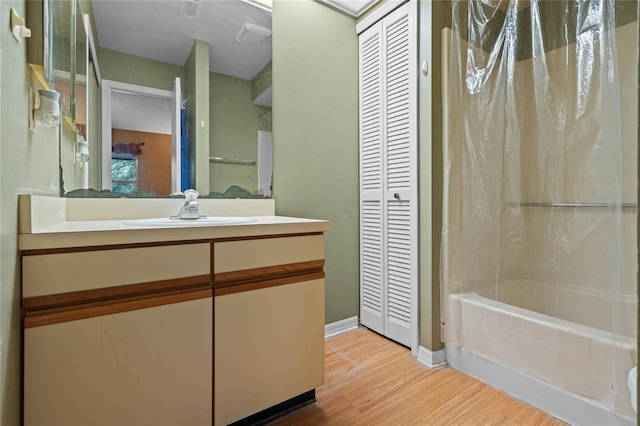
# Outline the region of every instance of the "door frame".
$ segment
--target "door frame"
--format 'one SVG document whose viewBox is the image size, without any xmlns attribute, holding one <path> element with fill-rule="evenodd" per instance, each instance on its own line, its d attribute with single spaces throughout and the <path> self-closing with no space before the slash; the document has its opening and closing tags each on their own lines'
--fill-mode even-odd
<svg viewBox="0 0 640 426">
<path fill-rule="evenodd" d="M 111 190 L 111 169 L 112 123 L 112 92 L 118 92 L 137 95 L 156 97 L 171 102 L 175 97 L 173 91 L 166 90 L 109 80 L 102 79 L 102 137 L 101 142 L 102 160 L 101 169 L 102 179 L 101 190 Z M 180 135 L 172 134 L 172 180 L 171 184 L 172 192 L 179 191 L 180 185 Z M 172 125 L 172 133 L 176 132 L 175 125 Z"/>
</svg>

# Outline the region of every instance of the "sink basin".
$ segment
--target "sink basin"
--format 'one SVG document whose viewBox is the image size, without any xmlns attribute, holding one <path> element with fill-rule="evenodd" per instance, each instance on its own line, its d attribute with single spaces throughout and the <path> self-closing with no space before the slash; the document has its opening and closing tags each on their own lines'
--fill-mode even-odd
<svg viewBox="0 0 640 426">
<path fill-rule="evenodd" d="M 206 217 L 208 218 L 192 219 L 181 219 L 159 218 L 134 219 L 124 221 L 124 225 L 135 226 L 163 227 L 202 226 L 218 226 L 244 224 L 253 223 L 257 221 L 257 218 L 247 217 Z"/>
</svg>

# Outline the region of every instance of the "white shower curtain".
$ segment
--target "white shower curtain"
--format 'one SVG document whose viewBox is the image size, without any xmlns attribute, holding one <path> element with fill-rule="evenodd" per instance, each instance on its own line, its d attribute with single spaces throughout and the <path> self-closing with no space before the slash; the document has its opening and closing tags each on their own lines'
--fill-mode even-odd
<svg viewBox="0 0 640 426">
<path fill-rule="evenodd" d="M 471 293 L 578 323 L 603 330 L 617 336 L 635 337 L 636 277 L 635 240 L 637 156 L 637 53 L 637 7 L 633 3 L 610 0 L 541 1 L 452 0 L 452 32 L 447 91 L 443 246 L 441 258 L 444 340 L 464 347 L 462 338 L 465 320 L 447 308 L 449 294 Z M 607 306 L 600 306 L 607 321 L 589 322 L 590 313 L 572 314 L 585 309 L 572 294 L 607 295 Z M 612 379 L 610 394 L 601 395 L 601 400 L 615 411 L 617 389 L 625 384 Z M 624 15 L 633 10 L 636 18 Z"/>
</svg>

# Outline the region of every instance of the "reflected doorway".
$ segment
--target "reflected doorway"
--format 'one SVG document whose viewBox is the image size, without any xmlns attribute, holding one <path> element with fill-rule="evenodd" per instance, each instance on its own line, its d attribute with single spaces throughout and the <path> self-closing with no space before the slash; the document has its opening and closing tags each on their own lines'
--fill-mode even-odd
<svg viewBox="0 0 640 426">
<path fill-rule="evenodd" d="M 169 91 L 107 80 L 103 80 L 102 104 L 103 108 L 102 147 L 102 189 L 125 193 L 150 193 L 161 196 L 180 191 L 180 136 L 181 132 L 180 119 L 180 79 L 176 78 L 175 91 Z"/>
</svg>

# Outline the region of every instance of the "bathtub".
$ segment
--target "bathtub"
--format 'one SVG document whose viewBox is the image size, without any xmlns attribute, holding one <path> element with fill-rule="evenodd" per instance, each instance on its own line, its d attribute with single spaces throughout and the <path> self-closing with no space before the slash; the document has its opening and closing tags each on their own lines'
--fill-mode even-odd
<svg viewBox="0 0 640 426">
<path fill-rule="evenodd" d="M 602 290 L 564 284 L 547 283 L 539 280 L 523 279 L 506 279 L 500 281 L 499 286 L 479 288 L 477 292 L 490 298 L 512 305 L 543 314 L 602 330 L 616 330 L 617 334 L 636 339 L 637 333 L 637 298 L 635 285 L 626 289 L 628 294 L 621 291 L 615 302 L 612 302 L 612 292 L 610 288 Z M 612 322 L 615 314 L 617 321 L 614 328 Z"/>
<path fill-rule="evenodd" d="M 635 424 L 635 414 L 630 402 L 630 394 L 626 384 L 628 371 L 634 366 L 637 355 L 636 340 L 630 337 L 614 335 L 599 329 L 487 298 L 475 293 L 458 293 L 448 295 L 447 318 L 444 329 L 446 358 L 449 364 L 563 420 L 572 424 L 589 425 Z M 609 390 L 612 376 L 615 391 Z"/>
</svg>

